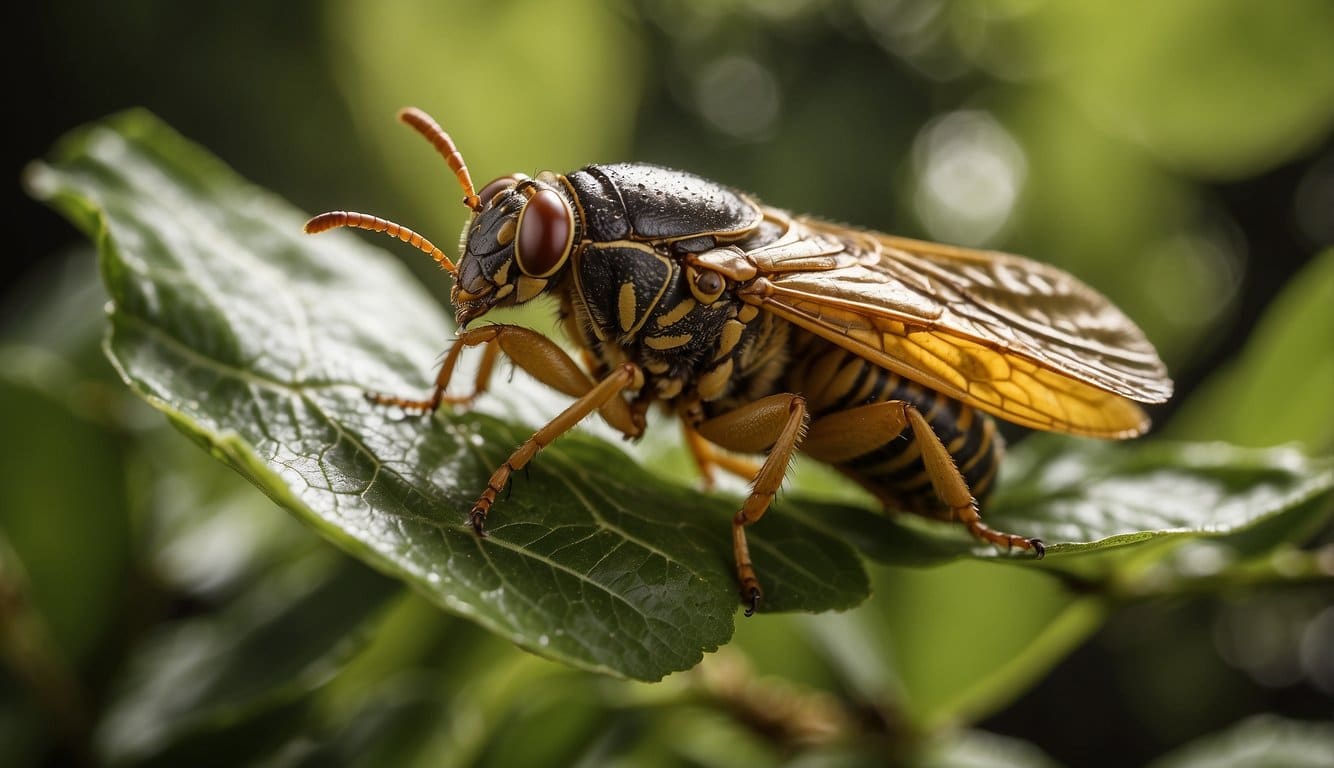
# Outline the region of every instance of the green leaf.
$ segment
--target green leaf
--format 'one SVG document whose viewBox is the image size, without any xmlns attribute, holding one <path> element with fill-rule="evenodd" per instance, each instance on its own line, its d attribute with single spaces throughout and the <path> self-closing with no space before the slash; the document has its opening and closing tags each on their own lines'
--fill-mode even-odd
<svg viewBox="0 0 1334 768">
<path fill-rule="evenodd" d="M 1266 523 L 1303 519 L 1306 514 L 1329 515 L 1327 505 L 1318 504 L 1334 490 L 1334 459 L 1311 459 L 1293 447 L 1250 449 L 1219 443 L 1146 442 L 1129 446 L 1047 435 L 1034 436 L 1008 454 L 1000 491 L 984 515 L 990 526 L 1041 538 L 1047 544 L 1047 556 L 1038 567 L 1058 567 L 1074 558 L 1152 540 L 1166 544 L 1200 537 L 1235 538 L 1253 532 Z M 1031 559 L 1003 558 L 1003 552 L 978 543 L 962 531 L 907 516 L 892 518 L 847 505 L 803 504 L 799 511 L 830 523 L 869 557 L 890 564 L 930 565 L 965 556 L 1033 563 Z"/>
<path fill-rule="evenodd" d="M 1236 360 L 1210 378 L 1174 418 L 1168 429 L 1175 438 L 1214 438 L 1245 445 L 1258 446 L 1300 440 L 1310 451 L 1327 452 L 1334 448 L 1334 355 L 1327 352 L 1334 348 L 1334 247 L 1317 254 L 1284 288 L 1268 308 Z"/>
<path fill-rule="evenodd" d="M 100 722 L 96 737 L 102 757 L 115 764 L 152 758 L 167 766 L 218 761 L 217 750 L 242 731 L 275 732 L 275 717 L 298 717 L 307 704 L 306 694 L 327 683 L 368 640 L 370 625 L 385 604 L 402 591 L 399 584 L 341 556 L 330 568 L 326 559 L 300 561 L 242 595 L 220 613 L 166 626 L 138 646 L 125 671 L 116 694 Z M 239 760 L 242 748 L 255 748 L 247 739 L 225 748 L 226 761 Z"/>
<path fill-rule="evenodd" d="M 1145 442 L 1134 447 L 1051 437 L 1033 441 L 1010 459 L 1003 492 L 990 510 L 989 519 L 997 526 L 1030 532 L 1048 542 L 1048 558 L 1056 563 L 1071 555 L 1145 541 L 1240 535 L 1277 516 L 1297 513 L 1305 503 L 1328 496 L 1334 485 L 1334 460 L 1310 458 L 1294 447 L 1251 449 L 1216 443 Z"/>
<path fill-rule="evenodd" d="M 100 246 L 102 274 L 113 299 L 108 352 L 130 386 L 187 434 L 345 551 L 412 584 L 445 610 L 464 616 L 536 653 L 582 667 L 648 680 L 691 666 L 730 637 L 737 605 L 728 522 L 738 506 L 736 494 L 698 494 L 688 479 L 649 472 L 608 441 L 577 433 L 561 438 L 517 478 L 489 519 L 491 537 L 480 540 L 465 523 L 465 513 L 508 452 L 567 402 L 522 375 L 495 385 L 476 411 L 415 420 L 364 402 L 363 391 L 425 392 L 448 326 L 443 312 L 391 257 L 344 232 L 314 240 L 299 234 L 303 216 L 244 181 L 144 113 L 135 111 L 70 136 L 49 165 L 35 165 L 27 179 L 33 191 L 86 228 Z M 1334 468 L 1289 449 L 1247 450 L 1212 444 L 1120 446 L 1042 437 L 1016 449 L 988 520 L 996 528 L 1042 537 L 1049 545 L 1045 571 L 1135 542 L 1239 534 L 1299 509 L 1309 516 L 1334 483 Z M 766 590 L 765 610 L 823 611 L 854 606 L 868 594 L 867 578 L 852 546 L 895 564 L 931 564 L 966 556 L 1017 561 L 970 539 L 958 526 L 881 515 L 850 504 L 783 498 L 751 535 L 752 552 Z M 614 433 L 594 422 L 588 428 L 603 436 Z"/>
<path fill-rule="evenodd" d="M 525 379 L 500 385 L 486 404 L 506 420 L 482 413 L 440 414 L 433 420 L 410 419 L 364 402 L 363 391 L 423 391 L 448 327 L 442 311 L 392 258 L 345 233 L 315 239 L 301 235 L 302 215 L 242 180 L 145 113 L 134 111 L 75 134 L 61 145 L 52 164 L 33 166 L 29 186 L 89 231 L 100 247 L 102 272 L 113 302 L 108 352 L 130 386 L 203 446 L 348 552 L 412 584 L 450 611 L 470 618 L 528 649 L 579 666 L 650 680 L 690 666 L 729 638 L 738 605 L 728 530 L 736 499 L 702 496 L 653 476 L 607 442 L 573 434 L 546 451 L 493 510 L 488 539 L 479 539 L 465 523 L 466 511 L 512 447 L 563 406 L 562 400 Z M 752 550 L 766 586 L 766 609 L 815 611 L 851 607 L 867 595 L 866 575 L 845 542 L 775 514 L 752 536 Z"/>
<path fill-rule="evenodd" d="M 871 558 L 893 565 L 927 565 L 965 557 L 947 567 L 925 570 L 896 567 L 874 576 L 875 601 L 857 613 L 807 623 L 814 637 L 837 652 L 826 654 L 844 669 L 843 678 L 854 687 L 873 681 L 867 696 L 892 699 L 911 722 L 928 732 L 948 722 L 971 722 L 999 709 L 1037 680 L 1100 625 L 1111 604 L 1103 598 L 1136 599 L 1223 584 L 1327 578 L 1288 561 L 1247 557 L 1273 551 L 1279 543 L 1300 541 L 1330 516 L 1334 461 L 1309 459 L 1293 448 L 1249 449 L 1217 444 L 1144 443 L 1130 446 L 1038 435 L 1013 450 L 998 497 L 985 515 L 993 526 L 1042 536 L 1050 546 L 1045 561 L 999 557 L 961 533 L 951 538 L 931 523 L 873 515 L 850 507 L 829 505 L 818 512 Z M 1206 541 L 1219 546 L 1203 557 L 1188 555 L 1176 545 Z M 1077 590 L 1041 576 L 1061 573 Z"/>
</svg>

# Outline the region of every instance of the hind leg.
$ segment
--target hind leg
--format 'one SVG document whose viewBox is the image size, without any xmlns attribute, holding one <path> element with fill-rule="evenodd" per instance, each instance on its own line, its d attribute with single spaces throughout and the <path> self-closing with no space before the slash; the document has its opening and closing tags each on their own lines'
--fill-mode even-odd
<svg viewBox="0 0 1334 768">
<path fill-rule="evenodd" d="M 908 511 L 958 522 L 966 527 L 974 537 L 998 546 L 1031 550 L 1039 559 L 1046 552 L 1042 540 L 994 530 L 983 522 L 975 499 L 963 475 L 949 451 L 916 406 L 905 401 L 891 400 L 857 407 L 825 415 L 813 422 L 804 443 L 804 450 L 814 457 L 836 465 L 871 452 L 896 439 L 908 428 L 920 454 L 920 459 L 935 495 L 943 506 L 935 510 L 919 510 L 909 506 Z"/>
</svg>

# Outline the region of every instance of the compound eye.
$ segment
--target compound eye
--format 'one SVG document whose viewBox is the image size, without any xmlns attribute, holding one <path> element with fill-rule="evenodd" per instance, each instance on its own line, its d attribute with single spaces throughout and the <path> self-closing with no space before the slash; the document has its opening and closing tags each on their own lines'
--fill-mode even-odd
<svg viewBox="0 0 1334 768">
<path fill-rule="evenodd" d="M 520 182 L 528 178 L 524 175 L 516 173 L 498 178 L 485 185 L 478 193 L 478 198 L 484 208 L 488 205 L 502 192 L 515 186 Z"/>
<path fill-rule="evenodd" d="M 702 304 L 711 304 L 719 298 L 725 287 L 725 281 L 719 273 L 706 269 L 700 269 L 692 265 L 688 269 L 688 276 L 690 280 L 690 288 L 696 299 Z"/>
<path fill-rule="evenodd" d="M 518 266 L 525 275 L 542 278 L 551 276 L 562 266 L 571 249 L 574 228 L 573 215 L 567 203 L 558 193 L 551 189 L 543 188 L 532 193 L 519 215 L 515 255 Z"/>
</svg>

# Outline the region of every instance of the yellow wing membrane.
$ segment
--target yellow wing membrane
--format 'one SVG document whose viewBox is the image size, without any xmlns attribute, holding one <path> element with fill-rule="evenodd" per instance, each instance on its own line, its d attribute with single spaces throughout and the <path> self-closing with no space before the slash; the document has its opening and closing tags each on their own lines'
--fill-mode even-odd
<svg viewBox="0 0 1334 768">
<path fill-rule="evenodd" d="M 748 300 L 879 365 L 996 416 L 1030 428 L 1112 438 L 1135 436 L 1148 429 L 1149 419 L 1135 402 L 1156 403 L 1169 399 L 1173 386 L 1160 359 L 1139 328 L 1107 299 L 1060 269 L 1008 254 L 972 250 L 849 229 L 811 219 L 793 219 L 783 239 L 748 253 L 760 276 L 745 292 Z"/>
</svg>

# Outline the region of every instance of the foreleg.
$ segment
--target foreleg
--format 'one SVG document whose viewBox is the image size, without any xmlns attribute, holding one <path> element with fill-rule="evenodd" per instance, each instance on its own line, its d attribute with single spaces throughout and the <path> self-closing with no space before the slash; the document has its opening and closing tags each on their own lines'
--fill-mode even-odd
<svg viewBox="0 0 1334 768">
<path fill-rule="evenodd" d="M 513 472 L 524 468 L 538 452 L 592 413 L 612 402 L 625 403 L 621 393 L 628 389 L 636 389 L 643 385 L 643 374 L 636 364 L 626 363 L 615 368 L 610 374 L 588 390 L 573 403 L 519 446 L 493 474 L 486 487 L 470 512 L 469 521 L 478 534 L 485 535 L 485 519 L 498 494 L 505 486 Z"/>
<path fill-rule="evenodd" d="M 438 373 L 431 395 L 425 399 L 410 399 L 368 392 L 367 398 L 376 404 L 397 406 L 406 410 L 431 413 L 443 403 L 466 404 L 487 390 L 496 360 L 501 353 L 507 356 L 516 366 L 547 386 L 575 398 L 583 397 L 596 387 L 594 382 L 566 352 L 550 339 L 540 333 L 518 326 L 498 324 L 471 329 L 460 333 L 448 351 Z M 472 393 L 466 396 L 448 396 L 446 393 L 462 350 L 475 346 L 483 346 L 484 350 Z M 643 432 L 643 420 L 635 418 L 624 398 L 613 398 L 601 404 L 600 414 L 613 427 L 631 438 Z"/>
</svg>

